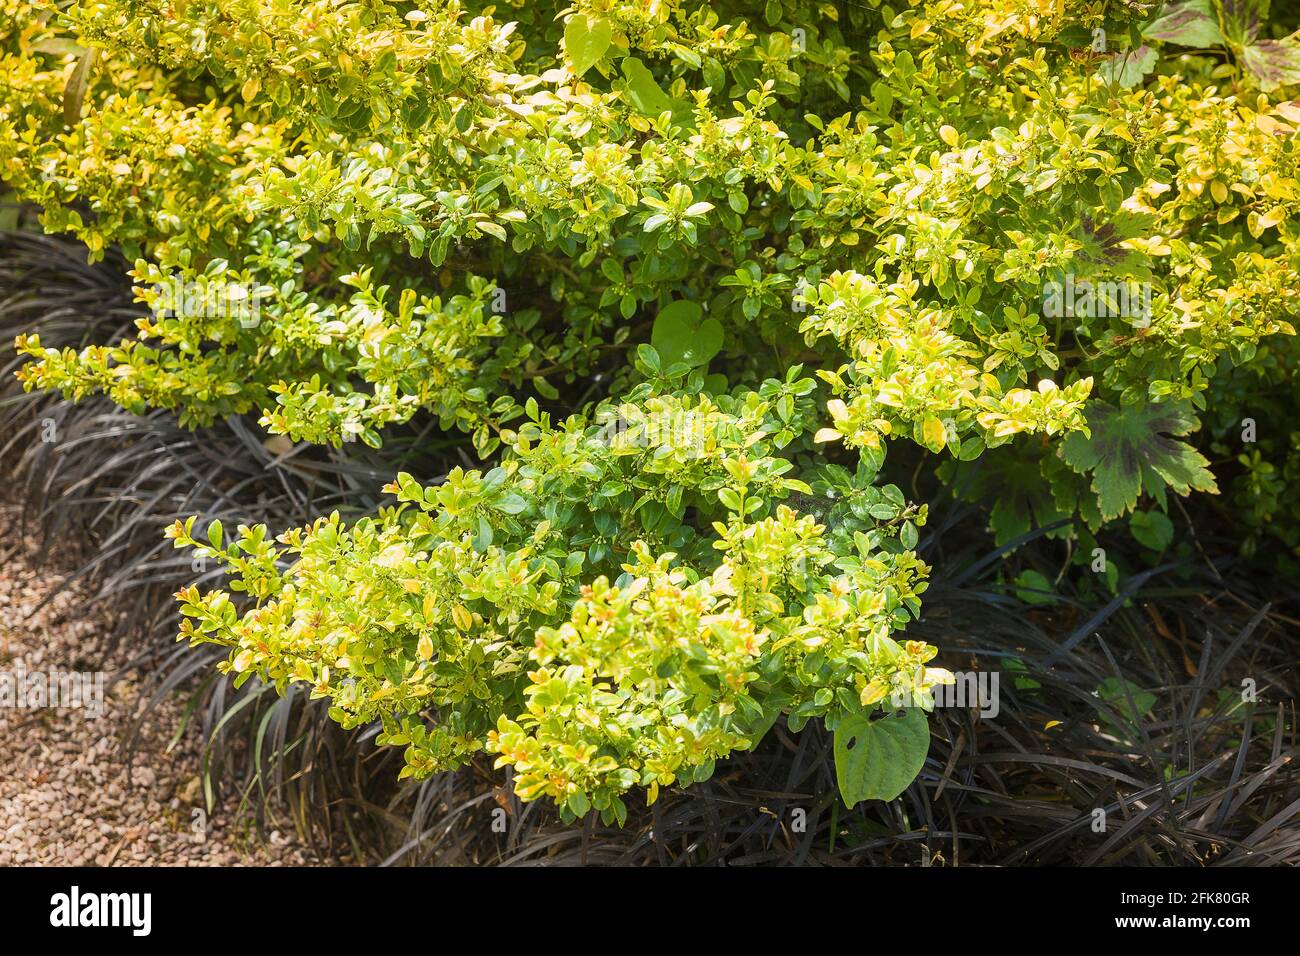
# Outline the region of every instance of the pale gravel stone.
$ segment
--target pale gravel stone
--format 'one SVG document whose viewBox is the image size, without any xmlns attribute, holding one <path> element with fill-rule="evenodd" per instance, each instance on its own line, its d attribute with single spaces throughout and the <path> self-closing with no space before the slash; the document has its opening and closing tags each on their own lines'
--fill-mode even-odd
<svg viewBox="0 0 1300 956">
<path fill-rule="evenodd" d="M 250 840 L 236 820 L 238 797 L 233 793 L 209 815 L 206 836 L 191 831 L 192 809 L 201 802 L 200 757 L 202 742 L 191 728 L 173 750 L 165 751 L 184 708 L 179 694 L 161 703 L 146 723 L 131 768 L 124 765 L 117 743 L 141 699 L 141 678 L 128 674 L 106 694 L 104 715 L 89 720 L 80 709 L 24 709 L 0 707 L 0 865 L 194 865 L 318 865 L 324 863 L 300 845 L 293 833 L 272 832 L 268 841 Z M 106 624 L 83 590 L 74 586 L 58 594 L 43 610 L 32 613 L 65 577 L 56 564 L 36 565 L 36 541 L 18 541 L 17 508 L 0 502 L 0 556 L 10 555 L 0 569 L 0 671 L 13 672 L 20 662 L 27 672 L 76 671 L 91 665 L 113 673 L 122 663 L 121 655 L 106 661 Z"/>
</svg>

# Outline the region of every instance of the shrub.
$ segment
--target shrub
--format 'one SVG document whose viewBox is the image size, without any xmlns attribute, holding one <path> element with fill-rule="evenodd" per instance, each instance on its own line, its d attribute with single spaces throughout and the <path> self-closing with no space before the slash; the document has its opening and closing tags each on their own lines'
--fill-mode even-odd
<svg viewBox="0 0 1300 956">
<path fill-rule="evenodd" d="M 467 435 L 484 465 L 429 481 L 398 475 L 394 506 L 347 526 L 334 515 L 283 533 L 180 523 L 169 535 L 227 564 L 230 590 L 182 589 L 183 637 L 227 645 L 236 680 L 307 681 L 346 727 L 378 721 L 417 777 L 455 766 L 485 749 L 516 769 L 520 797 L 552 796 L 566 814 L 623 819 L 627 791 L 703 779 L 726 753 L 754 745 L 776 718 L 823 720 L 847 742 L 874 733 L 895 735 L 914 774 L 926 743 L 910 718 L 869 719 L 951 677 L 926 665 L 936 649 L 894 638 L 918 612 L 928 569 L 914 554 L 927 511 L 880 475 L 887 448 L 973 499 L 996 498 L 988 519 L 999 544 L 1075 513 L 1083 522 L 1057 530 L 1082 539 L 1121 516 L 1156 544 L 1169 492 L 1218 491 L 1207 457 L 1187 442 L 1208 418 L 1219 455 L 1261 388 L 1283 396 L 1257 405 L 1284 421 L 1293 389 L 1296 175 L 1300 41 L 1268 23 L 1266 1 L 1096 4 L 1065 0 L 881 3 L 581 3 L 558 12 L 527 4 L 214 0 L 44 4 L 0 0 L 10 21 L 1 45 L 0 176 L 56 230 L 129 255 L 145 316 L 134 339 L 74 351 L 19 337 L 23 384 L 76 398 L 101 391 L 127 409 L 172 408 L 187 426 L 256 411 L 267 432 L 316 443 L 383 442 L 383 430 L 420 416 Z M 1277 427 L 1257 452 L 1241 453 L 1238 512 L 1294 549 L 1298 526 L 1280 520 L 1300 441 Z M 908 777 L 843 759 L 845 799 L 895 796 Z"/>
</svg>

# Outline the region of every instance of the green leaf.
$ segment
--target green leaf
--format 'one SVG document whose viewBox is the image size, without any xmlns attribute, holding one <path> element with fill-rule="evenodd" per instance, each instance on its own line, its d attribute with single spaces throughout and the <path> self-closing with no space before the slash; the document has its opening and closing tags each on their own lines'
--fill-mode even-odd
<svg viewBox="0 0 1300 956">
<path fill-rule="evenodd" d="M 496 502 L 496 509 L 508 515 L 517 515 L 526 509 L 528 505 L 528 501 L 521 495 L 512 492 L 507 494 Z"/>
<path fill-rule="evenodd" d="M 1018 658 L 1008 658 L 1003 661 L 1002 668 L 1011 674 L 1014 686 L 1020 690 L 1031 690 L 1041 688 L 1041 684 L 1027 676 L 1020 676 L 1028 673 L 1028 669 L 1022 660 Z"/>
<path fill-rule="evenodd" d="M 1092 28 L 1076 22 L 1065 26 L 1057 33 L 1056 40 L 1065 46 L 1074 49 L 1082 49 L 1091 47 L 1094 42 L 1094 33 Z"/>
<path fill-rule="evenodd" d="M 1056 599 L 1052 582 L 1041 572 L 1031 569 L 1025 569 L 1015 579 L 1015 593 L 1018 599 L 1029 604 L 1037 605 L 1054 603 Z"/>
<path fill-rule="evenodd" d="M 639 363 L 643 365 L 646 371 L 652 375 L 657 375 L 662 369 L 662 361 L 658 353 L 653 346 L 643 343 L 637 347 L 637 359 Z"/>
<path fill-rule="evenodd" d="M 626 81 L 625 92 L 631 106 L 644 115 L 651 117 L 657 117 L 665 112 L 672 113 L 680 123 L 690 118 L 690 106 L 669 96 L 658 84 L 650 70 L 637 57 L 627 57 L 622 62 L 622 68 Z"/>
<path fill-rule="evenodd" d="M 1104 679 L 1096 689 L 1097 695 L 1109 703 L 1124 701 L 1124 705 L 1121 709 L 1127 712 L 1131 716 L 1141 716 L 1149 712 L 1156 701 L 1156 696 L 1152 693 L 1141 690 L 1134 685 L 1120 678 L 1111 678 Z M 1133 697 L 1133 708 L 1127 707 L 1127 696 Z"/>
<path fill-rule="evenodd" d="M 1169 436 L 1187 435 L 1199 428 L 1199 422 L 1185 405 L 1172 402 L 1117 408 L 1104 403 L 1093 403 L 1088 412 L 1089 437 L 1082 432 L 1072 432 L 1061 445 L 1061 457 L 1075 472 L 1092 474 L 1091 488 L 1097 495 L 1102 519 L 1108 520 L 1134 510 L 1141 491 L 1160 496 L 1166 486 L 1184 497 L 1192 490 L 1217 493 L 1218 489 L 1206 459 L 1188 444 Z"/>
<path fill-rule="evenodd" d="M 507 241 L 507 234 L 504 228 L 500 224 L 489 221 L 480 221 L 475 223 L 476 228 L 481 232 L 494 237 L 503 242 Z"/>
<path fill-rule="evenodd" d="M 1242 48 L 1240 55 L 1242 64 L 1256 80 L 1262 92 L 1271 92 L 1281 87 L 1300 84 L 1300 44 L 1294 36 L 1279 40 L 1262 40 Z"/>
<path fill-rule="evenodd" d="M 566 53 L 570 61 L 575 76 L 581 77 L 604 56 L 611 43 L 612 37 L 612 27 L 608 20 L 601 18 L 590 20 L 583 14 L 576 14 L 569 19 L 566 25 L 564 35 Z"/>
<path fill-rule="evenodd" d="M 841 722 L 834 735 L 834 754 L 838 786 L 845 804 L 850 808 L 864 800 L 893 800 L 907 788 L 920 772 L 929 749 L 930 735 L 926 714 L 919 708 L 907 708 L 902 715 L 871 720 L 869 712 L 853 714 Z"/>
<path fill-rule="evenodd" d="M 1124 88 L 1130 88 L 1139 84 L 1145 76 L 1153 71 L 1158 60 L 1158 54 L 1150 47 L 1143 45 L 1134 49 L 1122 51 L 1108 58 L 1100 67 L 1099 74 L 1104 82 Z"/>
<path fill-rule="evenodd" d="M 1161 15 L 1155 18 L 1142 29 L 1142 36 L 1147 39 L 1155 39 L 1191 47 L 1202 48 L 1223 44 L 1226 40 L 1219 28 L 1217 17 L 1211 7 L 1210 0 L 1185 0 L 1169 4 Z"/>
<path fill-rule="evenodd" d="M 652 330 L 651 343 L 665 367 L 681 361 L 692 367 L 705 365 L 721 350 L 724 336 L 722 324 L 716 319 L 703 317 L 703 311 L 700 305 L 689 300 L 678 300 L 661 309 L 656 318 Z"/>
<path fill-rule="evenodd" d="M 1157 700 L 1156 695 L 1148 691 L 1141 690 L 1134 685 L 1120 678 L 1107 678 L 1098 685 L 1095 694 L 1117 711 L 1122 720 L 1133 723 L 1151 711 Z M 1103 715 L 1110 726 L 1117 732 L 1117 736 L 1127 736 L 1137 729 L 1133 726 L 1125 727 L 1117 724 L 1107 716 Z"/>
<path fill-rule="evenodd" d="M 477 522 L 476 531 L 473 541 L 474 548 L 481 553 L 487 550 L 492 545 L 494 536 L 492 527 L 485 516 L 480 515 Z"/>
<path fill-rule="evenodd" d="M 1174 529 L 1171 521 L 1164 513 L 1154 510 L 1145 512 L 1135 512 L 1130 519 L 1130 530 L 1135 540 L 1154 551 L 1162 551 L 1172 542 Z"/>
</svg>

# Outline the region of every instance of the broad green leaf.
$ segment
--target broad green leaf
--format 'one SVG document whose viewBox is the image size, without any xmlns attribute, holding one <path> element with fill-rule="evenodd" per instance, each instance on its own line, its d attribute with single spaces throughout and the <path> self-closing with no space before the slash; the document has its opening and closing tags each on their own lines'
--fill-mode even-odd
<svg viewBox="0 0 1300 956">
<path fill-rule="evenodd" d="M 1094 35 L 1092 29 L 1078 22 L 1064 26 L 1057 34 L 1056 41 L 1068 47 L 1074 49 L 1089 48 L 1094 42 Z"/>
<path fill-rule="evenodd" d="M 1174 531 L 1172 523 L 1168 517 L 1160 511 L 1154 510 L 1145 512 L 1139 511 L 1134 513 L 1130 519 L 1130 530 L 1134 539 L 1144 546 L 1156 551 L 1161 551 L 1171 543 Z"/>
<path fill-rule="evenodd" d="M 702 308 L 697 303 L 687 300 L 678 300 L 658 312 L 652 331 L 652 344 L 665 368 L 681 361 L 693 367 L 707 364 L 721 349 L 724 335 L 721 323 L 714 318 L 702 318 Z"/>
<path fill-rule="evenodd" d="M 1149 260 L 1141 254 L 1125 245 L 1126 241 L 1146 235 L 1154 228 L 1155 218 L 1149 214 L 1122 209 L 1107 214 L 1101 222 L 1089 216 L 1083 217 L 1079 228 L 1072 233 L 1080 246 L 1071 259 L 1070 267 L 1077 272 L 1102 272 L 1107 277 L 1146 278 L 1150 275 Z M 1065 275 L 1063 271 L 1056 280 L 1065 283 Z"/>
<path fill-rule="evenodd" d="M 675 119 L 682 121 L 690 117 L 690 105 L 671 98 L 658 84 L 650 70 L 637 57 L 627 57 L 622 62 L 622 68 L 626 82 L 626 95 L 631 106 L 639 112 L 650 117 L 656 117 L 665 112 L 673 113 Z"/>
<path fill-rule="evenodd" d="M 929 725 L 924 711 L 919 708 L 908 708 L 900 715 L 871 720 L 869 712 L 854 714 L 841 722 L 834 735 L 834 754 L 838 786 L 845 804 L 850 808 L 864 800 L 894 800 L 916 778 L 924 764 L 930 741 Z"/>
<path fill-rule="evenodd" d="M 1242 64 L 1257 81 L 1262 92 L 1270 92 L 1285 86 L 1300 84 L 1300 43 L 1294 36 L 1279 40 L 1262 40 L 1244 47 L 1240 54 Z"/>
<path fill-rule="evenodd" d="M 1142 36 L 1147 39 L 1155 39 L 1191 47 L 1202 48 L 1223 44 L 1226 40 L 1219 28 L 1217 17 L 1211 6 L 1210 0 L 1184 0 L 1165 7 L 1163 12 L 1142 29 Z"/>
<path fill-rule="evenodd" d="M 1041 572 L 1031 569 L 1025 569 L 1015 579 L 1015 593 L 1017 598 L 1026 603 L 1036 605 L 1054 603 L 1056 599 L 1054 594 L 1052 582 Z"/>
<path fill-rule="evenodd" d="M 1120 678 L 1107 678 L 1098 685 L 1095 693 L 1119 714 L 1124 724 L 1118 724 L 1106 714 L 1103 718 L 1115 732 L 1117 736 L 1127 736 L 1135 734 L 1137 721 L 1151 711 L 1157 700 L 1155 694 L 1140 689 L 1131 683 Z"/>
<path fill-rule="evenodd" d="M 601 18 L 590 20 L 583 14 L 576 14 L 570 18 L 566 25 L 564 36 L 566 53 L 571 63 L 575 76 L 581 77 L 604 56 L 610 45 L 612 38 L 612 27 L 608 20 Z"/>
<path fill-rule="evenodd" d="M 1139 84 L 1145 76 L 1153 71 L 1158 60 L 1158 54 L 1150 47 L 1143 45 L 1134 49 L 1121 51 L 1111 56 L 1100 67 L 1099 74 L 1104 82 L 1126 88 L 1130 88 Z"/>
<path fill-rule="evenodd" d="M 1182 404 L 1170 402 L 1117 408 L 1104 403 L 1094 403 L 1087 412 L 1091 438 L 1080 432 L 1072 432 L 1061 445 L 1061 456 L 1076 472 L 1092 474 L 1091 488 L 1097 494 L 1101 517 L 1107 520 L 1134 510 L 1139 496 L 1144 491 L 1159 497 L 1167 486 L 1183 497 L 1193 490 L 1217 493 L 1218 489 L 1206 459 L 1188 444 L 1169 436 L 1185 436 L 1199 428 L 1199 420 Z"/>
<path fill-rule="evenodd" d="M 496 508 L 503 513 L 510 515 L 515 515 L 520 513 L 528 507 L 528 500 L 521 495 L 516 493 L 508 493 L 496 502 Z"/>
</svg>

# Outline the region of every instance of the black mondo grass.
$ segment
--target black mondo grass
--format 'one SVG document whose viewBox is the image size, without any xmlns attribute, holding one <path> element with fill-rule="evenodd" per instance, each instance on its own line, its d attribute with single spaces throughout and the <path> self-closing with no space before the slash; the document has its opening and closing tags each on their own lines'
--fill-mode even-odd
<svg viewBox="0 0 1300 956">
<path fill-rule="evenodd" d="M 218 573 L 173 550 L 160 531 L 178 517 L 290 527 L 332 510 L 361 515 L 379 506 L 381 485 L 403 468 L 434 481 L 450 458 L 421 426 L 401 431 L 379 453 L 357 444 L 340 452 L 268 441 L 252 419 L 233 419 L 199 431 L 180 430 L 166 412 L 132 416 L 101 398 L 74 403 L 20 392 L 5 359 L 0 390 L 0 468 L 23 507 L 24 520 L 48 542 L 80 542 L 84 558 L 66 580 L 90 582 L 99 603 L 111 608 L 131 659 L 153 681 L 141 715 L 169 694 L 187 696 L 186 721 L 206 739 L 205 787 L 237 789 L 253 822 L 289 820 L 310 843 L 367 862 L 514 865 L 1292 865 L 1300 862 L 1300 784 L 1296 772 L 1300 587 L 1231 562 L 1180 564 L 1136 579 L 1119 599 L 1063 593 L 1049 606 L 1028 605 L 996 580 L 1003 557 L 970 531 L 972 514 L 957 507 L 924 545 L 937 571 L 921 619 L 908 633 L 937 644 L 953 671 L 999 675 L 998 715 L 984 718 L 978 706 L 938 707 L 931 719 L 932 746 L 920 776 L 898 799 L 844 809 L 837 792 L 831 738 L 816 723 L 794 734 L 780 721 L 757 749 L 719 764 L 711 780 L 633 810 L 626 826 L 566 825 L 543 803 L 521 804 L 488 758 L 417 784 L 397 784 L 400 755 L 374 745 L 375 727 L 345 733 L 297 688 L 283 698 L 255 680 L 236 690 L 210 667 L 217 653 L 176 645 L 175 589 L 192 581 L 215 583 Z M 0 235 L 0 334 L 38 331 L 49 346 L 112 341 L 138 314 L 118 260 L 89 267 L 77 244 L 21 232 Z M 1016 549 L 1017 560 L 1053 565 L 1060 546 L 1034 534 Z"/>
</svg>

